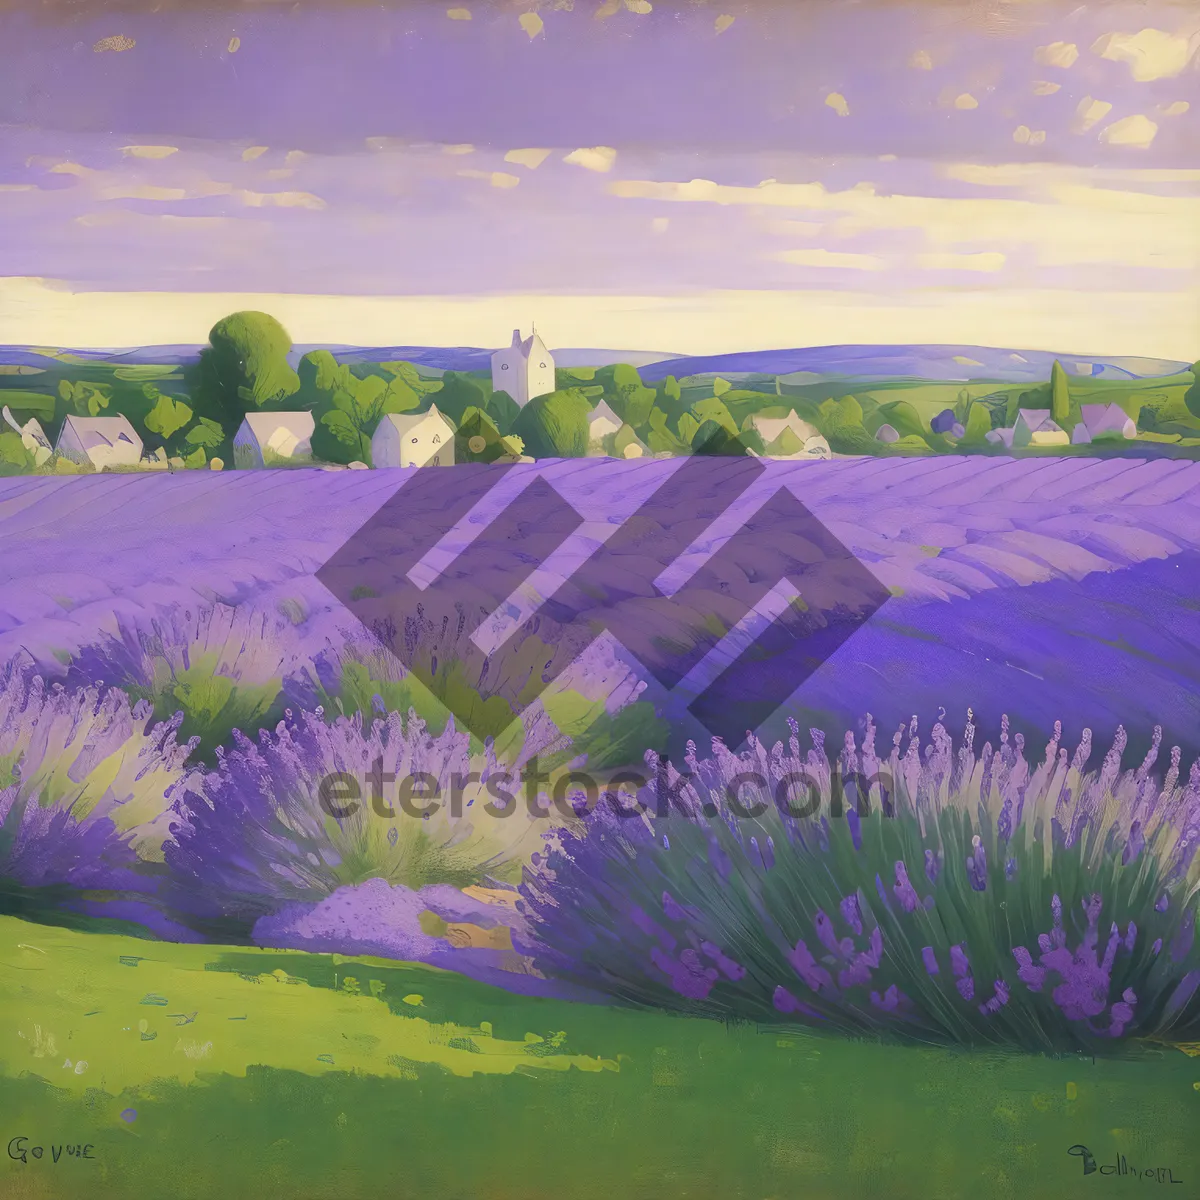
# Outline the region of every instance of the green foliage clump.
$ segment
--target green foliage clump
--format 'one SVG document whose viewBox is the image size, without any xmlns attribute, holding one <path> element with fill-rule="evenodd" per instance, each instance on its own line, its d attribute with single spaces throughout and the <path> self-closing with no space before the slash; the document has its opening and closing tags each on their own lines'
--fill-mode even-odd
<svg viewBox="0 0 1200 1200">
<path fill-rule="evenodd" d="M 535 397 L 522 409 L 512 429 L 522 439 L 527 453 L 536 458 L 563 457 L 582 457 L 586 455 L 589 442 L 588 423 L 591 407 L 587 399 L 575 388 Z"/>
</svg>

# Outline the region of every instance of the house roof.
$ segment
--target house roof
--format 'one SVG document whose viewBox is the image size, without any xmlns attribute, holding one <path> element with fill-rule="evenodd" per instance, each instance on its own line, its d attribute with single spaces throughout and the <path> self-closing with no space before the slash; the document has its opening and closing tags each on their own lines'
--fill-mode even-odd
<svg viewBox="0 0 1200 1200">
<path fill-rule="evenodd" d="M 127 418 L 122 415 L 99 417 L 85 417 L 72 415 L 67 417 L 63 429 L 70 427 L 75 434 L 81 447 L 86 451 L 115 446 L 125 441 L 141 448 L 142 441 Z"/>
<path fill-rule="evenodd" d="M 454 426 L 437 408 L 435 403 L 428 411 L 417 413 L 385 414 L 380 424 L 390 422 L 401 435 L 406 433 L 432 418 L 440 422 L 450 433 L 454 433 Z"/>
<path fill-rule="evenodd" d="M 601 401 L 591 412 L 588 418 L 589 425 L 600 420 L 605 420 L 611 423 L 618 428 L 622 425 L 622 422 L 605 401 Z"/>
<path fill-rule="evenodd" d="M 1051 417 L 1050 410 L 1034 409 L 1023 409 L 1019 409 L 1017 421 L 1022 421 L 1031 432 L 1064 432 L 1061 428 Z"/>
<path fill-rule="evenodd" d="M 768 418 L 757 414 L 751 417 L 751 423 L 767 445 L 774 442 L 786 429 L 790 429 L 801 441 L 818 434 L 818 430 L 810 423 L 800 418 L 793 409 L 785 418 Z"/>
<path fill-rule="evenodd" d="M 1106 404 L 1082 405 L 1080 409 L 1082 423 L 1091 434 L 1107 432 L 1121 432 L 1132 419 L 1117 403 Z"/>
<path fill-rule="evenodd" d="M 265 412 L 247 413 L 244 422 L 259 445 L 264 446 L 282 429 L 298 440 L 310 438 L 314 431 L 315 425 L 313 414 L 307 411 L 290 411 L 286 412 Z"/>
</svg>

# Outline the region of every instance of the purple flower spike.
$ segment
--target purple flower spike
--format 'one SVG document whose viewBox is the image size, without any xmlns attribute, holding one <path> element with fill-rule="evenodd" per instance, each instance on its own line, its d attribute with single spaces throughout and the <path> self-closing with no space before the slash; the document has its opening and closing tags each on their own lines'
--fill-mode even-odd
<svg viewBox="0 0 1200 1200">
<path fill-rule="evenodd" d="M 662 902 L 664 913 L 670 921 L 683 921 L 687 919 L 687 914 L 684 910 L 667 891 L 662 892 Z"/>
<path fill-rule="evenodd" d="M 862 847 L 862 841 L 861 820 L 855 808 L 851 806 L 847 808 L 846 815 L 847 823 L 849 827 L 853 844 L 856 851 L 860 851 Z"/>
<path fill-rule="evenodd" d="M 920 906 L 920 899 L 909 878 L 906 867 L 903 861 L 898 861 L 894 864 L 895 880 L 894 892 L 905 912 L 912 913 Z"/>
<path fill-rule="evenodd" d="M 1003 980 L 996 980 L 994 984 L 994 994 L 992 998 L 980 1007 L 980 1012 L 987 1016 L 995 1015 L 1009 1000 L 1009 991 Z"/>
<path fill-rule="evenodd" d="M 744 967 L 724 954 L 715 944 L 707 941 L 702 943 L 700 948 L 703 954 L 713 962 L 721 973 L 728 979 L 736 982 L 745 977 L 746 972 Z"/>
<path fill-rule="evenodd" d="M 862 921 L 862 916 L 857 893 L 845 897 L 841 902 L 840 909 L 843 918 L 853 931 L 856 936 L 861 936 L 863 928 Z"/>
<path fill-rule="evenodd" d="M 882 997 L 877 991 L 872 991 L 870 997 L 872 1005 L 883 1012 L 896 1012 L 903 1004 L 907 1003 L 907 998 L 894 984 L 889 986 Z"/>
<path fill-rule="evenodd" d="M 1188 910 L 1170 947 L 1170 953 L 1172 961 L 1179 963 L 1185 960 L 1193 947 L 1195 928 L 1195 908 Z"/>
<path fill-rule="evenodd" d="M 968 877 L 973 890 L 982 892 L 986 890 L 987 882 L 987 871 L 986 854 L 979 836 L 975 835 L 972 839 L 972 855 L 966 859 Z"/>
<path fill-rule="evenodd" d="M 925 874 L 931 884 L 936 885 L 940 869 L 940 863 L 939 858 L 935 856 L 932 850 L 926 849 L 924 853 L 925 867 Z"/>
<path fill-rule="evenodd" d="M 950 951 L 951 965 L 953 973 L 956 977 L 961 978 L 968 974 L 970 967 L 968 958 L 961 945 L 956 944 L 951 947 Z"/>
<path fill-rule="evenodd" d="M 773 995 L 773 1005 L 776 1010 L 784 1015 L 797 1013 L 816 1020 L 824 1020 L 821 1014 L 795 997 L 791 993 L 781 986 L 777 986 Z"/>
<path fill-rule="evenodd" d="M 652 963 L 670 977 L 670 987 L 686 999 L 705 1000 L 719 977 L 717 969 L 704 967 L 695 951 L 689 949 L 682 952 L 679 960 L 675 960 L 655 946 L 650 955 Z"/>
<path fill-rule="evenodd" d="M 1170 902 L 1170 898 L 1168 893 L 1164 892 L 1155 904 L 1155 911 L 1162 914 L 1168 910 Z"/>
<path fill-rule="evenodd" d="M 1047 973 L 1045 968 L 1034 964 L 1030 953 L 1025 947 L 1015 947 L 1012 952 L 1018 964 L 1018 978 L 1033 992 L 1040 992 Z"/>
<path fill-rule="evenodd" d="M 803 941 L 798 941 L 794 949 L 788 957 L 791 964 L 810 989 L 819 994 L 824 989 L 829 992 L 834 992 L 833 980 L 829 972 L 819 965 Z"/>
<path fill-rule="evenodd" d="M 1016 877 L 1018 869 L 1018 864 L 1016 858 L 1010 858 L 1006 861 L 1005 868 L 1006 881 L 1011 881 Z"/>
<path fill-rule="evenodd" d="M 1157 957 L 1161 952 L 1163 943 L 1161 938 L 1157 938 L 1151 948 L 1153 955 Z"/>
<path fill-rule="evenodd" d="M 934 949 L 930 946 L 925 946 L 922 950 L 922 957 L 924 965 L 928 975 L 935 976 L 939 974 L 939 967 Z"/>
</svg>

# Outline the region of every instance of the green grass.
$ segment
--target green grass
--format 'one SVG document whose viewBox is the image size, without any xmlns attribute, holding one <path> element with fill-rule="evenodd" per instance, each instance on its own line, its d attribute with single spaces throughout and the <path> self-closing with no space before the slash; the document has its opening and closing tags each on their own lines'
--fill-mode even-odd
<svg viewBox="0 0 1200 1200">
<path fill-rule="evenodd" d="M 1067 1148 L 1082 1143 L 1105 1165 L 1123 1153 L 1131 1167 L 1168 1166 L 1192 1195 L 1200 1174 L 1194 1129 L 1200 1110 L 1200 1064 L 1178 1051 L 1146 1047 L 1130 1058 L 1096 1061 L 904 1048 L 517 996 L 430 968 L 332 956 L 184 946 L 0 920 L 0 1106 L 6 1136 L 46 1147 L 41 1161 L 0 1158 L 0 1194 L 7 1198 L 291 1197 L 300 1200 L 381 1196 L 466 1199 L 713 1197 L 717 1200 L 887 1196 L 889 1200 L 1043 1196 L 1068 1200 L 1132 1182 L 1084 1173 Z M 51 1157 L 51 1146 L 92 1144 L 91 1158 Z"/>
</svg>

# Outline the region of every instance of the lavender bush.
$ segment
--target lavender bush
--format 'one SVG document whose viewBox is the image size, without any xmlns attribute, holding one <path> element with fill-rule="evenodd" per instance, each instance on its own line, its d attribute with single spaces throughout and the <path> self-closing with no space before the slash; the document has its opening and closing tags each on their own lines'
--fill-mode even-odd
<svg viewBox="0 0 1200 1200">
<path fill-rule="evenodd" d="M 117 630 L 78 651 L 69 664 L 68 685 L 118 685 L 136 700 L 148 700 L 157 719 L 165 720 L 181 712 L 180 737 L 197 739 L 197 753 L 207 757 L 237 729 L 252 732 L 276 722 L 281 712 L 280 698 L 284 680 L 303 666 L 295 625 L 286 616 L 221 604 L 187 606 L 177 605 L 142 620 L 118 617 Z"/>
<path fill-rule="evenodd" d="M 162 861 L 162 843 L 170 832 L 172 789 L 183 778 L 184 762 L 193 745 L 178 741 L 179 719 L 154 724 L 150 705 L 143 700 L 134 705 L 122 690 L 90 687 L 71 692 L 59 684 L 48 685 L 26 662 L 9 663 L 0 682 L 0 874 L 9 886 L 33 888 L 61 885 L 82 888 L 138 888 L 147 874 L 144 864 Z"/>
<path fill-rule="evenodd" d="M 416 679 L 379 636 L 343 630 L 341 640 L 315 654 L 310 668 L 289 678 L 286 692 L 297 707 L 312 709 L 320 706 L 329 716 L 359 714 L 367 721 L 382 712 L 416 712 L 434 733 L 444 730 L 451 713 L 445 701 L 488 708 L 487 725 L 495 712 L 511 722 L 495 743 L 497 756 L 520 765 L 536 753 L 550 769 L 582 759 L 595 771 L 640 762 L 646 750 L 664 745 L 667 731 L 652 705 L 638 699 L 647 686 L 604 638 L 596 641 L 530 704 L 528 694 L 534 672 L 547 668 L 551 650 L 536 643 L 517 675 L 499 682 L 487 678 L 487 665 L 473 678 L 454 652 L 464 630 L 435 629 L 414 620 L 406 628 L 406 637 L 423 639 L 434 674 L 434 691 Z M 385 628 L 383 639 L 394 641 L 397 632 Z M 481 752 L 482 744 L 472 736 L 473 750 Z"/>
<path fill-rule="evenodd" d="M 342 887 L 377 878 L 415 890 L 434 884 L 466 885 L 519 878 L 522 861 L 539 842 L 545 823 L 533 821 L 517 797 L 502 815 L 490 815 L 484 806 L 498 803 L 486 787 L 498 764 L 490 746 L 483 756 L 471 756 L 467 736 L 455 730 L 452 719 L 436 737 L 416 714 L 389 713 L 365 725 L 360 713 L 326 722 L 322 709 L 289 716 L 274 732 L 263 731 L 256 743 L 235 731 L 233 749 L 218 749 L 216 770 L 195 769 L 181 786 L 177 805 L 178 825 L 164 853 L 173 876 L 172 899 L 179 911 L 246 925 L 286 904 L 320 901 Z M 397 783 L 384 783 L 380 789 L 382 813 L 374 808 L 370 778 L 377 763 L 381 773 L 402 781 L 425 773 L 436 778 L 441 800 L 437 811 L 423 818 L 402 812 Z M 320 802 L 321 781 L 340 773 L 354 777 L 361 797 L 352 813 L 336 818 Z M 460 788 L 460 803 L 453 804 L 453 775 L 465 780 L 473 772 L 475 780 Z M 353 806 L 340 800 L 328 807 L 339 810 Z M 423 808 L 422 791 L 411 803 Z"/>
<path fill-rule="evenodd" d="M 896 734 L 890 753 L 878 756 L 870 717 L 861 748 L 848 733 L 835 768 L 827 759 L 822 733 L 812 730 L 813 749 L 802 755 L 796 724 L 788 744 L 733 754 L 718 742 L 706 761 L 689 755 L 690 783 L 668 771 L 680 801 L 668 818 L 656 814 L 655 789 L 642 791 L 646 816 L 621 816 L 605 805 L 560 837 L 526 872 L 522 904 L 533 931 L 527 948 L 541 969 L 629 1002 L 733 1019 L 796 1023 L 840 1033 L 881 1033 L 954 1043 L 996 1043 L 1035 1049 L 1103 1048 L 1132 1035 L 1187 1040 L 1200 1025 L 1200 955 L 1194 942 L 1200 799 L 1200 763 L 1182 782 L 1177 748 L 1162 779 L 1155 776 L 1161 733 L 1140 767 L 1123 771 L 1124 730 L 1092 773 L 1090 732 L 1070 756 L 1057 726 L 1040 762 L 1027 762 L 1021 736 L 1010 741 L 1005 720 L 998 747 L 975 753 L 972 721 L 958 746 L 939 723 L 922 755 L 916 722 Z M 774 790 L 785 776 L 806 771 L 820 797 L 817 815 L 800 818 L 780 810 Z M 728 786 L 746 772 L 757 772 L 770 786 L 743 785 L 735 812 Z"/>
</svg>

